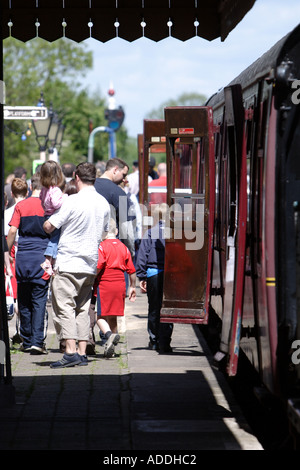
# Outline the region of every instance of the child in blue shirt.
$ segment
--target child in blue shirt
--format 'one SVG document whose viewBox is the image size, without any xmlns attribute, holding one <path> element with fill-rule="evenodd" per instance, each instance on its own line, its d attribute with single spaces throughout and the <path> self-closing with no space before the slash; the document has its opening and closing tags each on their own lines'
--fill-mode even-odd
<svg viewBox="0 0 300 470">
<path fill-rule="evenodd" d="M 165 223 L 165 219 L 167 208 L 167 204 L 160 204 L 156 207 L 155 212 L 159 217 L 158 223 L 152 228 L 147 231 L 142 238 L 136 263 L 136 274 L 140 281 L 140 287 L 142 291 L 147 293 L 148 301 L 148 320 L 149 348 L 164 353 L 173 352 L 170 345 L 173 328 L 173 323 L 160 323 L 160 312 L 162 304 L 163 294 L 164 263 L 165 255 L 165 238 L 164 233 Z"/>
</svg>

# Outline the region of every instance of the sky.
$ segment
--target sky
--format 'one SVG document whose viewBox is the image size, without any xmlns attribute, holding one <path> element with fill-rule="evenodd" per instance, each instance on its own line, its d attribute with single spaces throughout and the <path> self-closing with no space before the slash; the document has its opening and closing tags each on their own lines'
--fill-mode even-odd
<svg viewBox="0 0 300 470">
<path fill-rule="evenodd" d="M 103 44 L 91 38 L 85 41 L 89 49 L 93 51 L 93 68 L 82 81 L 83 85 L 100 92 L 102 97 L 107 95 L 111 82 L 115 91 L 116 106 L 121 105 L 125 112 L 124 126 L 127 128 L 129 136 L 134 137 L 143 132 L 143 120 L 148 113 L 169 99 L 176 99 L 183 93 L 199 93 L 209 97 L 227 84 L 284 36 L 300 23 L 300 0 L 256 0 L 253 7 L 223 42 L 219 39 L 210 41 L 197 37 L 184 42 L 171 37 L 157 43 L 144 37 L 130 43 L 117 37 Z"/>
</svg>

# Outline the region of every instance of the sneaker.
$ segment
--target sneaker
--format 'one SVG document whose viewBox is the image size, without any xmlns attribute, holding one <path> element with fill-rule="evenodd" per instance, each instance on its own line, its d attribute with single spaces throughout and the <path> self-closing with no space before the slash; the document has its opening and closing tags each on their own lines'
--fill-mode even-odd
<svg viewBox="0 0 300 470">
<path fill-rule="evenodd" d="M 99 334 L 100 340 L 100 345 L 103 346 L 106 344 L 107 340 L 107 339 L 104 334 L 103 334 L 101 330 L 100 330 Z"/>
<path fill-rule="evenodd" d="M 62 359 L 58 361 L 51 364 L 50 365 L 51 368 L 56 368 L 54 369 L 60 368 L 71 367 L 77 365 L 78 365 L 82 362 L 81 358 L 78 353 L 71 354 L 67 354 L 65 353 L 62 358 Z"/>
<path fill-rule="evenodd" d="M 104 352 L 104 357 L 111 358 L 114 354 L 115 347 L 118 343 L 120 339 L 120 336 L 117 334 L 111 334 L 107 341 L 105 345 Z"/>
<path fill-rule="evenodd" d="M 173 350 L 171 346 L 170 345 L 166 345 L 168 346 L 160 347 L 159 352 L 161 354 L 168 354 L 173 352 Z"/>
<path fill-rule="evenodd" d="M 22 343 L 22 339 L 20 335 L 18 334 L 20 333 L 15 333 L 12 339 L 12 343 L 15 344 L 20 344 Z"/>
<path fill-rule="evenodd" d="M 92 356 L 96 355 L 95 345 L 90 342 L 88 342 L 86 348 L 86 354 L 89 355 L 94 355 Z"/>
<path fill-rule="evenodd" d="M 18 350 L 24 352 L 30 352 L 31 350 L 31 346 L 25 346 L 24 343 L 21 343 L 21 344 Z"/>
<path fill-rule="evenodd" d="M 81 360 L 81 362 L 77 365 L 80 366 L 84 366 L 88 365 L 88 360 L 87 355 L 79 355 L 79 356 Z"/>
<path fill-rule="evenodd" d="M 116 346 L 119 342 L 120 341 L 120 337 L 119 334 L 115 333 L 117 334 L 113 334 L 110 336 L 113 336 L 113 340 L 112 340 L 114 345 Z"/>
<path fill-rule="evenodd" d="M 42 347 L 35 346 L 31 346 L 30 354 L 35 355 L 49 354 L 48 353 L 48 352 L 44 344 Z"/>
<path fill-rule="evenodd" d="M 50 261 L 48 260 L 50 259 L 45 259 L 45 261 L 40 265 L 45 272 L 46 273 L 50 276 L 53 275 L 53 269 Z"/>
<path fill-rule="evenodd" d="M 51 276 L 45 271 L 42 276 L 42 279 L 46 281 L 48 281 L 49 280 Z"/>
</svg>

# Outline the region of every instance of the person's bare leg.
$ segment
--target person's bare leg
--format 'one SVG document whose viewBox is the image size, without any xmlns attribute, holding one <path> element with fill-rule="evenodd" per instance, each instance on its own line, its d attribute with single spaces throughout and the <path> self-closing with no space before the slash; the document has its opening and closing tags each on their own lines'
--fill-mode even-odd
<svg viewBox="0 0 300 470">
<path fill-rule="evenodd" d="M 78 343 L 78 351 L 79 355 L 83 356 L 84 355 L 86 354 L 86 349 L 87 341 L 81 340 L 79 340 Z"/>
<path fill-rule="evenodd" d="M 68 354 L 72 354 L 76 353 L 76 340 L 74 339 L 66 339 L 66 353 Z"/>
<path fill-rule="evenodd" d="M 116 334 L 117 332 L 117 317 L 115 316 L 110 316 L 112 317 L 107 317 L 107 321 L 109 325 L 112 332 L 112 333 Z"/>
<path fill-rule="evenodd" d="M 111 330 L 109 325 L 107 321 L 102 317 L 98 317 L 100 318 L 97 318 L 97 324 L 103 334 L 105 334 L 109 331 Z"/>
</svg>

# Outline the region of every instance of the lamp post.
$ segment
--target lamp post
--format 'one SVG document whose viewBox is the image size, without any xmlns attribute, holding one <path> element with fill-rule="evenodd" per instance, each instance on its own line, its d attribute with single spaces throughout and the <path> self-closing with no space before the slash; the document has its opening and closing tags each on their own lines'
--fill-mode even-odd
<svg viewBox="0 0 300 470">
<path fill-rule="evenodd" d="M 48 139 L 49 132 L 51 125 L 53 117 L 53 110 L 51 105 L 50 107 L 47 118 L 42 120 L 33 120 L 32 122 L 38 144 L 39 145 L 40 159 L 42 162 L 46 161 L 46 154 Z M 37 106 L 45 106 L 44 98 L 42 93 L 39 101 Z"/>
<path fill-rule="evenodd" d="M 64 133 L 65 129 L 65 127 L 60 120 L 60 123 L 56 137 L 56 143 L 55 147 L 58 149 L 58 153 L 61 147 Z"/>
<path fill-rule="evenodd" d="M 52 153 L 52 160 L 58 161 L 57 145 L 61 146 L 64 130 L 65 129 L 54 110 L 51 103 L 48 111 L 48 115 L 47 119 L 39 120 L 34 120 L 32 121 L 36 136 L 36 139 L 39 145 L 40 159 L 41 163 L 46 161 L 46 151 L 48 147 L 48 143 L 50 143 L 49 153 Z M 39 101 L 38 106 L 45 106 L 44 98 L 42 93 Z"/>
<path fill-rule="evenodd" d="M 49 131 L 48 137 L 48 141 L 50 142 L 49 154 L 51 154 L 51 160 L 53 160 L 57 162 L 59 161 L 58 148 L 59 147 L 60 148 L 62 141 L 64 131 L 64 127 L 56 114 L 54 113 Z"/>
</svg>

